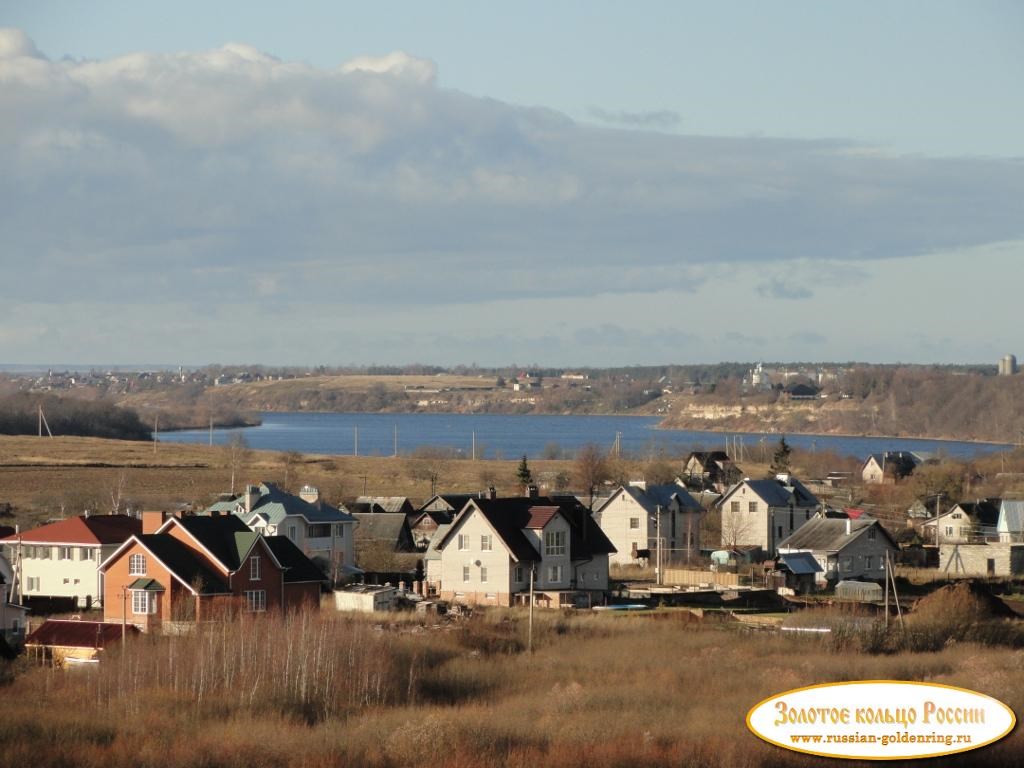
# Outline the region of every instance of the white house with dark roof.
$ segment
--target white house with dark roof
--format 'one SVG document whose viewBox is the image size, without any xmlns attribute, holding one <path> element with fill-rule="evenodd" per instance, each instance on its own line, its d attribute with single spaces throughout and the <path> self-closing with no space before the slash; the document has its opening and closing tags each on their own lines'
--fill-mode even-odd
<svg viewBox="0 0 1024 768">
<path fill-rule="evenodd" d="M 924 523 L 921 527 L 921 537 L 926 543 L 940 546 L 944 544 L 979 543 L 991 538 L 998 538 L 997 528 L 1000 515 L 1002 499 L 990 498 L 969 502 L 960 502 L 947 512 Z"/>
<path fill-rule="evenodd" d="M 439 563 L 433 566 L 428 552 L 428 573 L 440 575 L 439 582 L 427 585 L 443 598 L 465 604 L 509 605 L 528 601 L 531 584 L 538 604 L 553 606 L 595 603 L 601 601 L 608 586 L 608 560 L 615 548 L 592 518 L 590 512 L 578 502 L 539 497 L 516 497 L 497 499 L 482 498 L 470 500 L 441 537 L 431 545 L 440 554 Z"/>
<path fill-rule="evenodd" d="M 235 514 L 251 529 L 267 536 L 281 535 L 287 538 L 335 580 L 344 575 L 358 571 L 354 563 L 353 536 L 356 519 L 346 511 L 329 505 L 320 498 L 319 489 L 305 485 L 298 495 L 289 493 L 270 483 L 263 483 L 258 486 L 250 485 L 240 496 L 214 504 L 206 510 L 208 514 Z"/>
<path fill-rule="evenodd" d="M 892 557 L 899 548 L 894 539 L 877 520 L 840 518 L 816 516 L 801 526 L 791 535 L 778 543 L 778 554 L 810 553 L 821 567 L 822 571 L 816 575 L 820 585 L 851 579 L 881 581 L 885 575 L 885 558 L 887 553 Z"/>
<path fill-rule="evenodd" d="M 779 543 L 810 520 L 821 506 L 819 500 L 798 480 L 789 474 L 779 474 L 775 478 L 754 480 L 748 478 L 730 488 L 718 501 L 718 506 L 721 511 L 721 543 L 724 548 L 748 545 L 759 546 L 769 557 L 775 554 Z"/>
<path fill-rule="evenodd" d="M 642 551 L 650 551 L 649 557 L 654 560 L 660 534 L 663 553 L 663 562 L 691 558 L 700 553 L 700 524 L 704 509 L 685 488 L 678 484 L 650 485 L 643 483 L 631 483 L 615 490 L 609 498 L 594 511 L 593 518 L 618 551 L 609 557 L 612 564 L 634 564 Z"/>
</svg>

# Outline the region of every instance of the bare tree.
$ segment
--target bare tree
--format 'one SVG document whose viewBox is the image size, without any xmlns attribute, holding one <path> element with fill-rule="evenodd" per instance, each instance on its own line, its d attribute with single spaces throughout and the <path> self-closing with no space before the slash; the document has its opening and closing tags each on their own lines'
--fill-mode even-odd
<svg viewBox="0 0 1024 768">
<path fill-rule="evenodd" d="M 244 436 L 236 432 L 223 447 L 223 458 L 225 467 L 230 470 L 230 492 L 234 495 L 236 477 L 249 462 L 252 453 Z"/>
<path fill-rule="evenodd" d="M 453 455 L 451 449 L 427 446 L 421 446 L 414 451 L 407 465 L 410 477 L 415 480 L 422 480 L 430 483 L 430 496 L 435 495 L 438 482 L 447 474 Z"/>
<path fill-rule="evenodd" d="M 720 515 L 721 545 L 726 547 L 733 548 L 745 542 L 753 527 L 753 515 L 733 507 L 731 503 L 728 508 L 721 508 Z"/>
<path fill-rule="evenodd" d="M 127 483 L 126 473 L 121 470 L 118 474 L 110 490 L 111 508 L 111 514 L 120 514 L 122 504 Z"/>
<path fill-rule="evenodd" d="M 284 452 L 281 456 L 281 460 L 284 474 L 282 486 L 285 490 L 292 490 L 291 482 L 293 473 L 300 463 L 304 463 L 304 457 L 302 453 L 293 450 Z"/>
<path fill-rule="evenodd" d="M 598 445 L 590 443 L 583 446 L 578 452 L 574 464 L 575 481 L 588 498 L 588 508 L 592 509 L 595 496 L 599 486 L 609 477 L 609 471 L 605 454 Z"/>
</svg>

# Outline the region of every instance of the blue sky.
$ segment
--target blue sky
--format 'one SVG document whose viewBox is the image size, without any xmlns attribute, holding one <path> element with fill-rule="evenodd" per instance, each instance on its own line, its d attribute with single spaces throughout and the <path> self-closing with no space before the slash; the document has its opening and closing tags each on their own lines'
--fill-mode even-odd
<svg viewBox="0 0 1024 768">
<path fill-rule="evenodd" d="M 261 362 L 270 364 L 522 362 L 573 366 L 766 358 L 927 362 L 990 361 L 1018 348 L 1017 298 L 1024 273 L 1024 47 L 1024 6 L 1017 3 L 516 3 L 294 3 L 287 8 L 240 3 L 50 2 L 0 2 L 0 112 L 16 117 L 0 127 L 0 267 L 0 362 Z"/>
</svg>

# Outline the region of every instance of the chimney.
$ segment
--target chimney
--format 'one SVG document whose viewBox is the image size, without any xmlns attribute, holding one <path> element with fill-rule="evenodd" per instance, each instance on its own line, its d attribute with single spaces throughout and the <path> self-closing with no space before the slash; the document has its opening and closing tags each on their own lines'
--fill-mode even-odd
<svg viewBox="0 0 1024 768">
<path fill-rule="evenodd" d="M 851 533 L 851 520 L 848 516 L 845 521 L 846 525 L 845 524 L 846 530 L 846 534 L 848 537 Z"/>
<path fill-rule="evenodd" d="M 791 485 L 791 477 L 790 473 L 779 473 L 775 476 L 777 480 L 785 485 Z"/>
<path fill-rule="evenodd" d="M 525 487 L 525 496 L 528 498 L 538 498 L 538 488 L 535 484 L 530 484 Z"/>
<path fill-rule="evenodd" d="M 318 488 L 310 485 L 304 485 L 301 489 L 299 495 L 301 499 L 311 504 L 316 504 L 319 500 L 319 492 Z"/>
<path fill-rule="evenodd" d="M 646 480 L 629 480 L 629 486 L 637 488 L 642 491 L 646 493 L 647 487 Z"/>
<path fill-rule="evenodd" d="M 247 485 L 244 495 L 245 513 L 250 513 L 260 495 L 258 486 L 253 485 Z"/>
<path fill-rule="evenodd" d="M 142 511 L 142 534 L 151 534 L 156 533 L 159 528 L 163 525 L 167 518 L 167 514 L 162 511 Z"/>
<path fill-rule="evenodd" d="M 487 488 L 480 496 L 489 500 L 493 500 L 497 498 L 497 493 L 496 488 L 492 485 Z"/>
</svg>

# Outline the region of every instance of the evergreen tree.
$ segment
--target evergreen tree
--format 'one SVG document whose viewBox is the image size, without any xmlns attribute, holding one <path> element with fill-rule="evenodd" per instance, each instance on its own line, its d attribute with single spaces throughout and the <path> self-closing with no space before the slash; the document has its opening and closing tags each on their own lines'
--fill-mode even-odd
<svg viewBox="0 0 1024 768">
<path fill-rule="evenodd" d="M 772 461 L 770 467 L 770 472 L 773 477 L 779 474 L 788 474 L 791 470 L 791 456 L 792 450 L 783 436 L 781 437 L 778 445 L 773 454 Z"/>
<path fill-rule="evenodd" d="M 517 469 L 516 475 L 521 484 L 525 485 L 529 485 L 533 483 L 532 473 L 528 465 L 527 456 L 524 454 Z"/>
</svg>

